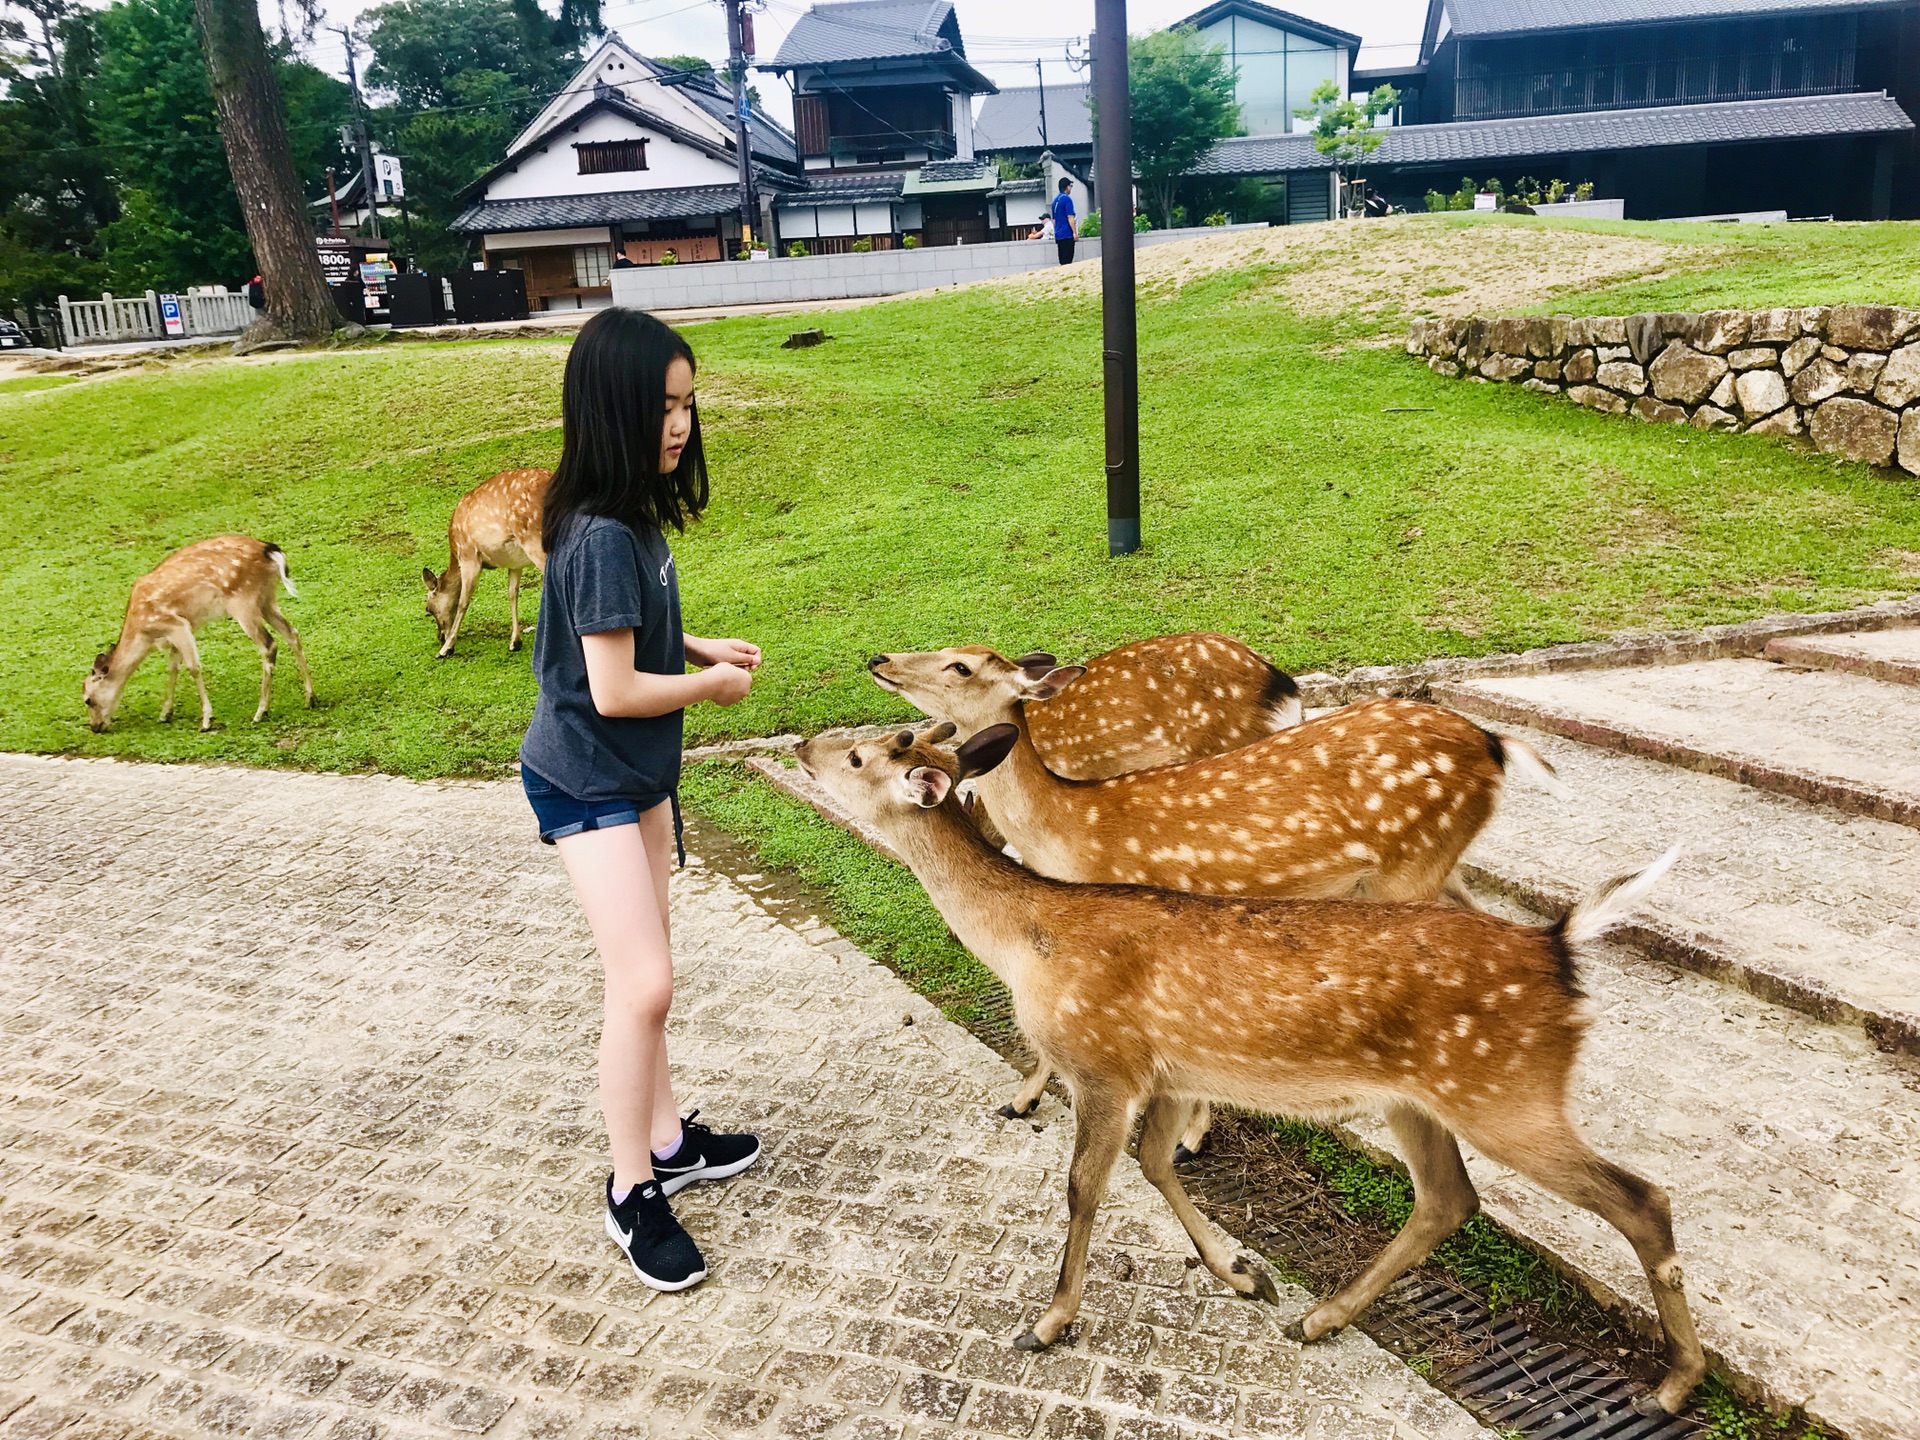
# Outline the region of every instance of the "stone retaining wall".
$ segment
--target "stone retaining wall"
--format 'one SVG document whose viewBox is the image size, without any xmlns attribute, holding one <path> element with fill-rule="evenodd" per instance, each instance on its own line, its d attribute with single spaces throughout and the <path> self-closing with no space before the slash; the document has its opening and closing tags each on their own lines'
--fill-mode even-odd
<svg viewBox="0 0 1920 1440">
<path fill-rule="evenodd" d="M 1639 314 L 1623 317 L 1512 317 L 1414 321 L 1407 342 L 1408 354 L 1424 357 L 1437 375 L 1510 382 L 1613 414 L 1631 413 L 1644 420 L 1808 438 L 1819 449 L 1862 462 L 1920 473 L 1920 311 L 1866 304 L 1753 311 Z"/>
</svg>

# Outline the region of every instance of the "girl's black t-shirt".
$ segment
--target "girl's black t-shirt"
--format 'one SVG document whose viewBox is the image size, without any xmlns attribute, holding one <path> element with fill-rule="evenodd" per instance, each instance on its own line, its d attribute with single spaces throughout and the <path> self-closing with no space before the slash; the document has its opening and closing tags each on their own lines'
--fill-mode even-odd
<svg viewBox="0 0 1920 1440">
<path fill-rule="evenodd" d="M 580 636 L 622 629 L 633 630 L 635 669 L 669 676 L 685 674 L 684 641 L 674 561 L 661 530 L 651 526 L 638 533 L 611 517 L 580 515 L 572 521 L 547 559 L 532 662 L 539 689 L 535 712 L 519 753 L 523 764 L 567 794 L 583 800 L 624 799 L 653 803 L 676 791 L 680 775 L 684 711 L 643 718 L 602 716 L 593 705 Z"/>
</svg>

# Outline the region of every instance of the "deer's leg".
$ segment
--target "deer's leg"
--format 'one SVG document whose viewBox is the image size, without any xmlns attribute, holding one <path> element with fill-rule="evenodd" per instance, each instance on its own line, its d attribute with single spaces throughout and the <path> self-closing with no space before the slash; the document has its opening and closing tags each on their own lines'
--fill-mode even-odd
<svg viewBox="0 0 1920 1440">
<path fill-rule="evenodd" d="M 1139 1159 L 1143 1174 L 1163 1195 L 1189 1236 L 1202 1262 L 1218 1278 L 1242 1296 L 1279 1304 L 1279 1292 L 1264 1267 L 1252 1255 L 1235 1255 L 1216 1229 L 1197 1211 L 1174 1170 L 1174 1154 L 1177 1138 L 1191 1127 L 1195 1110 L 1205 1103 L 1162 1094 L 1148 1102 L 1139 1143 Z"/>
<path fill-rule="evenodd" d="M 1209 1101 L 1201 1100 L 1193 1102 L 1190 1118 L 1183 1131 L 1174 1152 L 1175 1163 L 1183 1163 L 1197 1157 L 1205 1147 L 1211 1126 L 1211 1110 Z"/>
<path fill-rule="evenodd" d="M 1478 1199 L 1452 1133 L 1424 1111 L 1404 1106 L 1390 1111 L 1386 1118 L 1403 1151 L 1414 1187 L 1415 1207 L 1403 1227 L 1360 1276 L 1286 1329 L 1290 1339 L 1313 1341 L 1341 1330 L 1400 1275 L 1423 1259 L 1478 1210 Z"/>
<path fill-rule="evenodd" d="M 212 709 L 205 682 L 203 670 L 191 626 L 182 620 L 176 628 L 167 633 L 167 641 L 196 684 L 201 706 L 201 732 L 209 731 L 213 728 Z"/>
<path fill-rule="evenodd" d="M 271 680 L 277 657 L 277 645 L 260 612 L 242 610 L 236 606 L 228 611 L 258 649 L 261 657 L 262 673 L 260 699 L 253 720 L 257 724 L 266 717 L 270 706 Z"/>
<path fill-rule="evenodd" d="M 308 663 L 300 637 L 296 629 L 274 602 L 270 601 L 264 611 L 265 619 L 286 639 L 293 649 L 301 678 L 307 709 L 314 706 L 314 692 Z"/>
<path fill-rule="evenodd" d="M 1459 908 L 1478 913 L 1487 913 L 1472 894 L 1459 870 L 1457 868 L 1448 875 L 1442 889 L 1442 898 Z"/>
<path fill-rule="evenodd" d="M 522 570 L 517 567 L 508 570 L 507 575 L 508 581 L 507 590 L 510 608 L 511 626 L 509 650 L 515 651 L 519 650 L 522 630 L 519 608 L 519 596 Z"/>
<path fill-rule="evenodd" d="M 459 560 L 459 592 L 448 633 L 439 653 L 442 658 L 451 653 L 474 592 L 481 567 L 477 556 L 463 556 Z"/>
<path fill-rule="evenodd" d="M 162 723 L 170 723 L 174 712 L 177 681 L 181 662 L 178 650 L 170 645 L 166 645 L 168 656 L 168 667 L 162 707 L 159 718 Z"/>
<path fill-rule="evenodd" d="M 1031 1114 L 1039 1103 L 1051 1074 L 1051 1068 L 1044 1056 L 1037 1056 L 1034 1070 L 1024 1079 L 1012 1101 L 1000 1107 L 997 1113 L 1007 1118 L 1019 1118 Z"/>
<path fill-rule="evenodd" d="M 1679 1413 L 1706 1372 L 1705 1358 L 1683 1289 L 1683 1276 L 1674 1241 L 1668 1197 L 1661 1188 L 1606 1160 L 1586 1145 L 1562 1113 L 1536 1117 L 1532 1125 L 1503 1124 L 1484 1137 L 1471 1133 L 1467 1137 L 1479 1150 L 1567 1200 L 1600 1216 L 1627 1237 L 1647 1275 L 1667 1344 L 1668 1371 L 1650 1400 L 1667 1414 Z"/>
<path fill-rule="evenodd" d="M 1121 1153 L 1132 1116 L 1129 1100 L 1115 1091 L 1075 1085 L 1076 1142 L 1068 1177 L 1069 1231 L 1059 1281 L 1051 1303 L 1028 1330 L 1014 1339 L 1016 1349 L 1040 1350 L 1053 1343 L 1078 1314 L 1084 1288 L 1086 1263 L 1096 1213 L 1107 1187 L 1113 1166 Z"/>
</svg>

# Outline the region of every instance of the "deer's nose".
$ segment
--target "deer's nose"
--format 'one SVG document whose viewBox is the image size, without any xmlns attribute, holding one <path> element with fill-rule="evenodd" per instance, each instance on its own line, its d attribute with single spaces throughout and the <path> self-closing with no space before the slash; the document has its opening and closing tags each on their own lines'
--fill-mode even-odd
<svg viewBox="0 0 1920 1440">
<path fill-rule="evenodd" d="M 877 654 L 869 658 L 868 665 L 871 672 L 890 662 L 890 656 L 886 654 Z"/>
</svg>

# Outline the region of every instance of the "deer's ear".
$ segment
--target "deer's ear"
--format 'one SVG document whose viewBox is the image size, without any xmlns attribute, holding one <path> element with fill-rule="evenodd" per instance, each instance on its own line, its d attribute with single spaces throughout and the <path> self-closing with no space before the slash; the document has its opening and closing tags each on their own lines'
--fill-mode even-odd
<svg viewBox="0 0 1920 1440">
<path fill-rule="evenodd" d="M 932 766 L 918 766 L 904 773 L 900 782 L 908 802 L 922 808 L 936 808 L 944 801 L 952 786 L 952 778 L 944 771 Z"/>
<path fill-rule="evenodd" d="M 941 722 L 926 731 L 920 738 L 929 743 L 940 744 L 952 738 L 957 732 L 957 726 L 951 722 Z"/>
<path fill-rule="evenodd" d="M 1018 668 L 1025 669 L 1042 668 L 1051 669 L 1058 664 L 1057 658 L 1049 652 L 1033 652 L 1014 659 L 1011 663 Z"/>
<path fill-rule="evenodd" d="M 1038 667 L 1023 670 L 1023 697 L 1030 700 L 1044 700 L 1052 697 L 1085 674 L 1087 668 L 1083 665 L 1053 666 L 1041 672 Z"/>
<path fill-rule="evenodd" d="M 422 575 L 423 581 L 427 589 L 431 590 L 437 587 L 438 579 L 434 572 L 429 568 L 423 566 Z"/>
<path fill-rule="evenodd" d="M 1002 723 L 978 732 L 961 745 L 956 753 L 960 764 L 961 779 L 989 772 L 1004 760 L 1020 737 L 1018 727 L 1012 724 Z"/>
<path fill-rule="evenodd" d="M 93 661 L 92 668 L 93 673 L 103 675 L 108 672 L 110 665 L 110 651 L 97 654 Z"/>
</svg>

